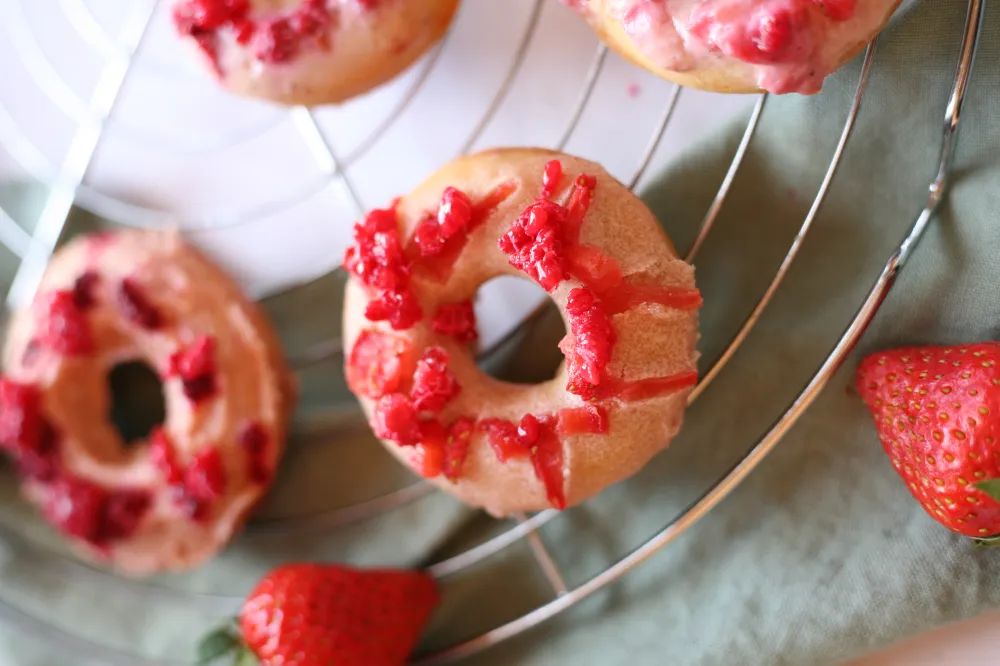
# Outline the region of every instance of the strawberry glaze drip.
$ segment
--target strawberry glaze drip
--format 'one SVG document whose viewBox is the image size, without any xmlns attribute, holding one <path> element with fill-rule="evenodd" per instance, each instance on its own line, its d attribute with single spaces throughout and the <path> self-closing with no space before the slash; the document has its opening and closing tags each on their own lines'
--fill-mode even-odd
<svg viewBox="0 0 1000 666">
<path fill-rule="evenodd" d="M 595 405 L 587 405 L 583 407 L 562 409 L 558 414 L 557 433 L 562 436 L 568 436 L 580 434 L 607 434 L 610 428 L 607 410 L 603 406 Z"/>
<path fill-rule="evenodd" d="M 293 61 L 308 51 L 330 50 L 330 35 L 339 22 L 339 10 L 330 8 L 328 0 L 302 0 L 295 8 L 267 17 L 254 18 L 250 0 L 185 0 L 174 7 L 173 20 L 179 33 L 193 38 L 212 65 L 217 75 L 223 76 L 219 56 L 220 43 L 224 32 L 233 35 L 238 44 L 248 49 L 258 61 L 266 64 L 279 65 Z M 370 1 L 356 3 L 366 11 L 374 8 L 374 3 Z"/>
<path fill-rule="evenodd" d="M 480 427 L 487 432 L 489 442 L 500 462 L 526 457 L 530 459 L 536 477 L 545 487 L 548 500 L 554 508 L 561 510 L 566 508 L 563 467 L 564 463 L 563 445 L 557 434 L 557 417 L 549 414 L 537 415 L 528 414 L 524 416 L 519 424 L 515 426 L 512 422 L 499 419 L 488 419 L 481 422 Z"/>
</svg>

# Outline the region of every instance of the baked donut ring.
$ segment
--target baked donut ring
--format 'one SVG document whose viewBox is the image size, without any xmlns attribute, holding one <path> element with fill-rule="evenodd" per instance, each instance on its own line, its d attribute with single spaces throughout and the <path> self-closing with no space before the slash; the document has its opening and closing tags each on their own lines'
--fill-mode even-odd
<svg viewBox="0 0 1000 666">
<path fill-rule="evenodd" d="M 374 430 L 396 457 L 453 495 L 496 516 L 576 504 L 638 471 L 653 455 L 666 447 L 681 425 L 688 393 L 696 381 L 697 311 L 703 302 L 694 284 L 694 269 L 679 258 L 654 216 L 638 198 L 595 163 L 539 149 L 491 150 L 452 162 L 387 210 L 374 210 L 355 226 L 354 243 L 347 251 L 344 264 L 351 274 L 346 293 L 343 329 L 347 377 Z M 561 312 L 569 332 L 560 345 L 566 359 L 552 380 L 531 386 L 509 384 L 490 377 L 477 367 L 470 344 L 477 336 L 472 300 L 481 284 L 499 275 L 527 276 L 544 287 Z"/>
<path fill-rule="evenodd" d="M 826 77 L 855 57 L 885 26 L 902 0 L 562 0 L 581 14 L 609 47 L 628 60 L 666 80 L 688 87 L 724 93 L 749 93 L 758 92 L 818 94 Z"/>
<path fill-rule="evenodd" d="M 13 315 L 4 350 L 5 377 L 0 382 L 0 446 L 13 460 L 27 498 L 41 509 L 49 522 L 67 536 L 78 553 L 134 575 L 190 568 L 207 560 L 225 545 L 269 487 L 284 448 L 287 422 L 296 395 L 275 335 L 265 317 L 220 270 L 173 232 L 131 230 L 76 238 L 54 255 L 31 306 Z M 126 444 L 108 417 L 112 405 L 106 377 L 112 368 L 130 361 L 143 361 L 162 378 L 166 419 L 146 440 Z"/>
<path fill-rule="evenodd" d="M 338 103 L 367 91 L 399 75 L 442 37 L 451 22 L 460 0 L 174 0 L 174 22 L 180 34 L 195 44 L 226 89 L 239 94 L 291 105 L 316 105 Z"/>
</svg>

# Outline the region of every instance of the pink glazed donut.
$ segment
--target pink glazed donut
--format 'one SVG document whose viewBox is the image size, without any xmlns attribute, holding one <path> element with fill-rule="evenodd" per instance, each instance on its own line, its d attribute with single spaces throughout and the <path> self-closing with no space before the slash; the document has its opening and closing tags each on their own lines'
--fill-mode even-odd
<svg viewBox="0 0 1000 666">
<path fill-rule="evenodd" d="M 224 87 L 236 93 L 286 104 L 311 105 L 338 103 L 361 94 L 401 73 L 442 37 L 451 22 L 459 0 L 174 0 L 174 21 L 180 34 L 195 44 Z"/>
<path fill-rule="evenodd" d="M 504 149 L 456 159 L 388 209 L 371 211 L 357 226 L 344 263 L 352 276 L 346 291 L 343 329 L 348 384 L 362 404 L 373 430 L 393 454 L 412 469 L 469 504 L 496 515 L 574 505 L 640 470 L 680 429 L 688 395 L 696 382 L 697 312 L 702 303 L 691 266 L 680 259 L 653 214 L 634 194 L 595 163 L 540 149 Z M 478 337 L 472 300 L 483 283 L 503 274 L 537 281 L 560 310 L 569 332 L 560 345 L 566 360 L 552 380 L 535 385 L 514 385 L 492 378 L 478 367 L 470 343 Z"/>
<path fill-rule="evenodd" d="M 53 257 L 31 306 L 13 315 L 4 350 L 5 375 L 0 381 L 0 448 L 12 458 L 26 496 L 81 554 L 135 576 L 190 568 L 212 558 L 229 540 L 270 486 L 284 447 L 288 417 L 296 395 L 276 337 L 261 311 L 244 297 L 232 281 L 176 233 L 135 230 L 82 237 L 71 241 Z M 161 376 L 167 417 L 145 440 L 126 443 L 109 418 L 111 400 L 107 378 L 114 366 L 141 360 Z"/>
<path fill-rule="evenodd" d="M 581 14 L 609 47 L 637 65 L 665 79 L 678 84 L 711 91 L 733 93 L 757 92 L 814 94 L 820 91 L 825 78 L 858 54 L 884 27 L 902 0 L 562 0 Z"/>
</svg>

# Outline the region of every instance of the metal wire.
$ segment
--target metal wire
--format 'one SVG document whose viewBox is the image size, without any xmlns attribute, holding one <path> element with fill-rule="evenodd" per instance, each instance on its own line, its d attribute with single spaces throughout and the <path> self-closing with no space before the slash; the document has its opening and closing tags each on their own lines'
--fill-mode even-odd
<svg viewBox="0 0 1000 666">
<path fill-rule="evenodd" d="M 530 613 L 474 639 L 422 659 L 419 664 L 441 664 L 463 657 L 519 634 L 565 610 L 619 578 L 695 524 L 734 489 L 772 449 L 826 385 L 870 321 L 942 201 L 947 188 L 954 145 L 981 24 L 984 0 L 970 0 L 960 60 L 947 112 L 940 165 L 923 211 L 889 260 L 849 327 L 807 386 L 770 429 L 724 477 L 656 535 L 614 565 L 578 587 L 570 589 L 536 530 L 560 514 L 554 510 L 517 518 L 514 527 L 476 547 L 429 567 L 430 573 L 442 578 L 482 561 L 524 538 L 552 587 L 556 598 Z M 127 25 L 121 44 L 101 51 L 111 59 L 65 162 L 51 180 L 53 188 L 36 231 L 31 237 L 0 211 L 0 241 L 23 260 L 8 298 L 9 305 L 32 292 L 39 267 L 43 267 L 74 203 L 118 213 L 125 219 L 155 224 L 163 214 L 107 198 L 82 186 L 89 162 L 146 30 L 156 0 L 139 5 Z M 833 158 L 812 206 L 771 284 L 732 342 L 690 395 L 692 403 L 733 357 L 785 277 L 817 215 L 839 165 L 861 103 L 874 55 L 874 43 L 867 51 L 855 99 Z M 348 178 L 346 164 L 372 147 L 414 97 L 438 58 L 435 53 L 392 115 L 345 160 L 340 161 L 307 109 L 294 109 L 291 118 L 313 151 L 327 186 L 331 179 L 340 183 L 359 210 L 364 208 Z M 313 531 L 364 519 L 422 497 L 434 489 L 423 482 L 351 507 L 299 519 L 255 523 L 255 537 L 285 535 L 298 530 Z M 130 654 L 73 636 L 0 600 L 0 620 L 74 652 L 78 657 L 127 666 L 171 663 Z M 536 0 L 529 22 L 508 71 L 486 111 L 462 147 L 468 151 L 487 128 L 513 86 L 540 17 L 541 0 Z M 763 112 L 765 96 L 760 96 L 728 172 L 687 256 L 693 260 L 716 221 Z M 61 566 L 74 566 L 73 575 L 98 575 L 138 593 L 159 594 L 213 608 L 229 607 L 236 597 L 196 593 L 126 581 L 63 557 Z M 592 94 L 608 53 L 600 46 L 590 66 L 576 105 L 555 147 L 562 148 L 569 141 Z M 0 135 L 17 159 L 37 167 L 46 160 L 34 146 L 13 136 L 17 129 L 4 109 L 0 108 Z M 629 185 L 639 183 L 656 152 L 682 92 L 675 87 Z M 107 39 L 98 23 L 77 25 L 92 42 Z M 321 352 L 302 359 L 307 365 L 336 353 L 340 345 L 331 340 Z M 53 100 L 75 106 L 58 84 L 49 84 Z M 82 8 L 80 0 L 59 0 L 66 13 Z M 34 59 L 30 40 L 14 47 Z M 7 542 L 25 546 L 24 537 L 11 533 Z M 514 331 L 492 349 L 508 341 Z"/>
</svg>

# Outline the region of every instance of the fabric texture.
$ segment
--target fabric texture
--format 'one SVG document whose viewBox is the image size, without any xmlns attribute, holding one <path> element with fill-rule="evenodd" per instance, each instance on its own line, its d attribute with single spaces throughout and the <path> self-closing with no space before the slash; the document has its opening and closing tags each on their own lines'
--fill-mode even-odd
<svg viewBox="0 0 1000 666">
<path fill-rule="evenodd" d="M 537 629 L 464 661 L 470 665 L 615 664 L 827 666 L 931 627 L 1000 606 L 1000 557 L 942 529 L 911 499 L 882 452 L 865 408 L 849 389 L 859 354 L 900 344 L 951 343 L 996 338 L 1000 311 L 996 218 L 1000 205 L 1000 19 L 988 13 L 962 131 L 952 193 L 856 351 L 818 400 L 752 476 L 701 523 L 621 580 Z M 586 581 L 650 537 L 729 469 L 768 428 L 820 366 L 924 202 L 936 167 L 945 104 L 954 73 L 967 5 L 964 0 L 929 0 L 909 4 L 881 39 L 858 123 L 830 192 L 785 282 L 738 353 L 688 413 L 685 427 L 671 448 L 633 478 L 551 522 L 540 532 L 571 587 Z M 59 543 L 29 520 L 9 484 L 3 484 L 2 523 L 28 535 L 0 554 L 0 598 L 74 634 L 139 653 L 181 659 L 198 633 L 232 608 L 255 576 L 277 560 L 317 558 L 375 565 L 417 566 L 460 551 L 502 527 L 436 493 L 376 519 L 328 530 L 329 538 L 288 534 L 246 536 L 209 566 L 195 574 L 125 583 L 48 553 Z M 706 302 L 702 315 L 702 370 L 717 359 L 770 282 L 812 202 L 837 142 L 860 72 L 860 58 L 830 80 L 822 96 L 772 98 L 715 227 L 697 258 L 698 281 Z M 361 429 L 341 427 L 332 442 L 324 399 L 344 389 L 335 364 L 313 368 L 305 376 L 304 422 L 263 518 L 300 514 L 400 487 L 410 479 Z M 426 648 L 442 646 L 518 617 L 553 597 L 526 544 L 520 543 L 447 581 L 447 600 L 435 619 Z M 645 188 L 644 196 L 681 249 L 689 247 L 742 135 L 744 125 L 735 125 L 692 150 Z M 331 277 L 268 305 L 290 346 L 329 336 L 338 327 L 336 309 L 317 321 L 315 302 L 338 304 L 340 283 Z M 51 640 L 5 628 L 0 633 L 2 661 L 33 666 L 68 663 Z M 525 337 L 506 372 L 522 375 L 550 366 L 558 330 L 544 323 Z"/>
</svg>

